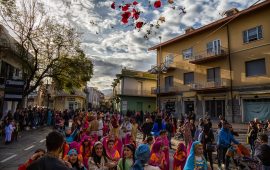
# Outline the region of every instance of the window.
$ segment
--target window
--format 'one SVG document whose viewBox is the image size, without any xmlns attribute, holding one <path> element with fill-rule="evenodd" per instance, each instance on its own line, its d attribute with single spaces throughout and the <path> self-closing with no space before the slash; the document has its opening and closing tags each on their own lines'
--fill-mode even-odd
<svg viewBox="0 0 270 170">
<path fill-rule="evenodd" d="M 18 78 L 20 70 L 19 69 L 15 69 L 15 76 L 17 76 Z"/>
<path fill-rule="evenodd" d="M 192 57 L 193 53 L 193 48 L 192 47 L 187 49 L 186 49 L 182 51 L 183 59 L 186 60 L 190 59 Z"/>
<path fill-rule="evenodd" d="M 215 54 L 217 55 L 220 54 L 221 46 L 221 41 L 219 40 L 213 40 L 215 41 L 208 42 L 207 45 L 207 54 L 212 54 L 210 55 Z"/>
<path fill-rule="evenodd" d="M 213 68 L 207 69 L 207 82 L 219 82 L 220 80 L 220 67 L 215 67 L 217 68 Z"/>
<path fill-rule="evenodd" d="M 184 73 L 184 84 L 187 85 L 185 84 L 190 84 L 194 83 L 194 72 L 190 72 L 188 73 Z"/>
<path fill-rule="evenodd" d="M 165 59 L 165 63 L 167 67 L 170 65 L 174 62 L 174 56 L 170 54 L 171 55 L 166 56 Z"/>
<path fill-rule="evenodd" d="M 246 43 L 257 40 L 262 39 L 262 26 L 257 26 L 259 27 L 256 27 L 243 31 L 243 42 Z"/>
<path fill-rule="evenodd" d="M 264 58 L 262 59 L 255 60 L 249 61 L 248 60 L 245 64 L 246 68 L 246 75 L 247 77 L 252 76 L 256 76 L 265 75 L 266 73 L 265 59 Z"/>
<path fill-rule="evenodd" d="M 73 102 L 69 102 L 69 110 L 75 109 L 74 108 L 74 103 Z"/>
<path fill-rule="evenodd" d="M 165 77 L 165 87 L 166 89 L 173 86 L 173 76 L 169 76 Z"/>
</svg>

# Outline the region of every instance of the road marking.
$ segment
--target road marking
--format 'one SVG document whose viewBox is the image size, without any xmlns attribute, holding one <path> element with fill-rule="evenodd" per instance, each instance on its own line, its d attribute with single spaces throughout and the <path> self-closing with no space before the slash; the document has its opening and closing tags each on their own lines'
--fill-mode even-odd
<svg viewBox="0 0 270 170">
<path fill-rule="evenodd" d="M 25 151 L 30 149 L 34 147 L 36 145 L 32 145 L 24 149 Z"/>
<path fill-rule="evenodd" d="M 5 162 L 17 156 L 17 154 L 13 154 L 15 155 L 12 155 L 9 157 L 1 161 L 1 163 Z"/>
<path fill-rule="evenodd" d="M 43 139 L 39 141 L 41 142 L 39 143 L 43 143 L 46 139 Z"/>
</svg>

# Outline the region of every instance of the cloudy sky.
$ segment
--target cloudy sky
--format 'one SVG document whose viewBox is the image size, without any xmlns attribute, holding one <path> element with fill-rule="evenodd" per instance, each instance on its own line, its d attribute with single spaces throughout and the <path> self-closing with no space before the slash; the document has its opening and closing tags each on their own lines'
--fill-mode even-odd
<svg viewBox="0 0 270 170">
<path fill-rule="evenodd" d="M 82 46 L 86 53 L 92 60 L 94 64 L 94 75 L 89 85 L 97 87 L 105 93 L 110 91 L 112 82 L 116 74 L 120 72 L 121 68 L 125 67 L 127 68 L 146 71 L 156 62 L 155 51 L 149 52 L 146 49 L 160 42 L 158 36 L 162 36 L 162 42 L 182 34 L 186 27 L 192 26 L 196 28 L 222 18 L 221 13 L 231 8 L 235 7 L 241 10 L 247 8 L 258 0 L 174 0 L 176 7 L 185 7 L 186 11 L 186 15 L 179 15 L 180 12 L 171 8 L 172 6 L 166 5 L 157 10 L 149 8 L 145 3 L 148 3 L 148 0 L 136 0 L 141 3 L 138 8 L 143 12 L 143 21 L 154 22 L 161 16 L 164 16 L 166 20 L 158 30 L 157 28 L 148 41 L 144 38 L 145 30 L 138 31 L 131 26 L 121 24 L 121 16 L 118 10 L 112 10 L 110 7 L 113 1 L 109 0 L 42 0 L 49 14 L 53 16 L 60 22 L 68 23 L 76 28 L 78 32 L 82 33 Z M 126 2 L 133 2 L 133 0 L 123 0 Z M 153 3 L 155 0 L 151 0 Z"/>
</svg>

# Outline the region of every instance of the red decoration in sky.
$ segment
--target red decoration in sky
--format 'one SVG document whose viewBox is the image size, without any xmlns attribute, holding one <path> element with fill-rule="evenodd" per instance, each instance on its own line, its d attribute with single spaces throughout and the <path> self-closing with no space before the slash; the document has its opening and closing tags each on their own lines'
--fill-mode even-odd
<svg viewBox="0 0 270 170">
<path fill-rule="evenodd" d="M 156 8 L 160 8 L 161 6 L 161 2 L 162 1 L 158 0 L 154 2 L 154 7 Z"/>
<path fill-rule="evenodd" d="M 180 6 L 177 6 L 174 2 L 174 0 L 166 0 L 168 1 L 163 0 L 161 3 L 161 0 L 149 1 L 151 0 L 145 1 L 131 0 L 127 1 L 123 0 L 113 0 L 113 3 L 111 4 L 111 8 L 120 12 L 121 18 L 121 23 L 125 25 L 131 26 L 140 31 L 143 27 L 147 25 L 145 37 L 147 40 L 151 34 L 156 34 L 155 30 L 160 28 L 160 25 L 166 21 L 164 16 L 160 16 L 158 17 L 160 18 L 155 21 L 151 20 L 152 19 L 145 17 L 146 18 L 143 17 L 148 15 L 142 15 L 145 14 L 141 10 L 141 8 L 149 10 L 161 10 L 157 8 L 160 8 L 166 5 L 169 5 L 171 9 L 175 11 L 179 11 L 179 15 L 181 14 L 185 14 L 185 8 Z"/>
<path fill-rule="evenodd" d="M 142 22 L 137 22 L 136 24 L 136 28 L 138 28 L 138 29 L 142 28 L 142 27 L 144 23 Z"/>
<path fill-rule="evenodd" d="M 123 13 L 122 16 L 122 22 L 125 24 L 129 23 L 128 22 L 129 17 L 130 19 L 131 13 L 127 11 Z"/>
<path fill-rule="evenodd" d="M 168 0 L 168 3 L 172 4 L 173 2 L 174 4 L 174 0 Z"/>
<path fill-rule="evenodd" d="M 122 6 L 122 11 L 128 11 L 128 10 L 130 6 L 130 4 L 125 4 L 127 5 Z"/>
<path fill-rule="evenodd" d="M 140 12 L 135 9 L 134 8 L 132 14 L 134 19 L 136 20 L 139 19 L 140 15 Z"/>
<path fill-rule="evenodd" d="M 114 1 L 111 5 L 111 8 L 114 9 L 115 9 L 115 3 Z"/>
<path fill-rule="evenodd" d="M 135 6 L 139 3 L 136 1 L 134 1 L 133 4 Z"/>
</svg>

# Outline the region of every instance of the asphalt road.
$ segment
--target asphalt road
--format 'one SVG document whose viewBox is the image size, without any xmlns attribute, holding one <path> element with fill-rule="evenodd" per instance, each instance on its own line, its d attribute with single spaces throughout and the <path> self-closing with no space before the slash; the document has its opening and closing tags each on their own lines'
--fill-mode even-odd
<svg viewBox="0 0 270 170">
<path fill-rule="evenodd" d="M 21 165 L 22 164 L 30 158 L 34 151 L 40 148 L 45 149 L 45 138 L 48 133 L 53 129 L 49 127 L 40 127 L 40 128 L 27 131 L 26 131 L 19 133 L 18 141 L 16 141 L 8 145 L 3 144 L 3 140 L 1 137 L 0 152 L 0 170 L 17 170 L 20 164 Z"/>
</svg>

